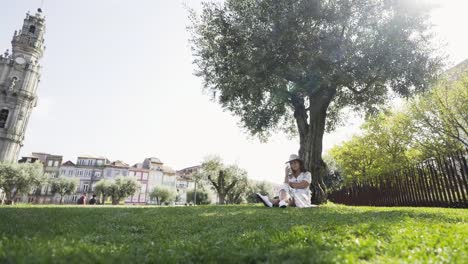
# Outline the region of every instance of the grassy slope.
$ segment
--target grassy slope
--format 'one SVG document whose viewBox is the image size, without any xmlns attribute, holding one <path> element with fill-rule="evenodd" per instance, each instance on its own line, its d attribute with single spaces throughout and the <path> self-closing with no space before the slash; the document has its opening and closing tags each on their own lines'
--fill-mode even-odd
<svg viewBox="0 0 468 264">
<path fill-rule="evenodd" d="M 174 262 L 243 262 L 288 262 L 292 263 L 315 262 L 381 262 L 385 263 L 408 262 L 435 262 L 462 263 L 468 260 L 468 210 L 425 208 L 379 208 L 328 205 L 320 208 L 300 209 L 272 209 L 256 206 L 246 206 L 168 207 L 164 208 L 144 207 L 36 207 L 0 207 L 0 262 L 86 263 L 99 262 L 109 263 Z"/>
</svg>

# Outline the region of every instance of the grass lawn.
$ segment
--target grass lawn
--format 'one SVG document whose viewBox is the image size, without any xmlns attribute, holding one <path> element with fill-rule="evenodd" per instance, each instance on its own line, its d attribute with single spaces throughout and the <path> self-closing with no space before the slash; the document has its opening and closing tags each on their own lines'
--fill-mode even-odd
<svg viewBox="0 0 468 264">
<path fill-rule="evenodd" d="M 146 207 L 38 206 L 0 206 L 0 263 L 179 263 L 201 262 L 244 263 L 266 262 L 273 263 L 431 263 L 468 263 L 468 209 L 413 208 L 396 208 L 350 207 L 330 204 L 322 207 L 304 209 L 290 208 L 284 209 L 255 206 Z"/>
</svg>

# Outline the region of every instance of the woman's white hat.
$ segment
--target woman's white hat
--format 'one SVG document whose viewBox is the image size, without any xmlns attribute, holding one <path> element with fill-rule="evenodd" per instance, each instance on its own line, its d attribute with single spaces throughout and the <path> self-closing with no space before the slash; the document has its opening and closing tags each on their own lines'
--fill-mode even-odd
<svg viewBox="0 0 468 264">
<path fill-rule="evenodd" d="M 295 160 L 304 161 L 296 154 L 291 154 L 288 161 L 285 163 L 288 163 Z"/>
</svg>

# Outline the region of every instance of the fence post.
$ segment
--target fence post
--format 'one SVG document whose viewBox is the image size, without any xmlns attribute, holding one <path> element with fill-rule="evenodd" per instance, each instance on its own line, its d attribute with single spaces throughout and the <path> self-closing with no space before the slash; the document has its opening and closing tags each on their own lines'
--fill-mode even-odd
<svg viewBox="0 0 468 264">
<path fill-rule="evenodd" d="M 455 182 L 456 182 L 456 189 L 460 198 L 458 202 L 459 202 L 459 206 L 460 206 L 467 203 L 467 199 L 463 186 L 463 178 L 462 176 L 458 174 L 457 167 L 457 158 L 453 153 L 449 158 L 451 162 L 451 170 L 453 174 Z"/>
<path fill-rule="evenodd" d="M 436 171 L 433 165 L 433 161 L 432 159 L 427 161 L 427 167 L 432 180 L 433 191 L 435 192 L 436 202 L 437 200 L 436 205 L 439 206 L 443 206 L 443 202 L 442 204 L 443 199 L 442 195 L 441 186 L 440 187 L 438 176 Z"/>
</svg>

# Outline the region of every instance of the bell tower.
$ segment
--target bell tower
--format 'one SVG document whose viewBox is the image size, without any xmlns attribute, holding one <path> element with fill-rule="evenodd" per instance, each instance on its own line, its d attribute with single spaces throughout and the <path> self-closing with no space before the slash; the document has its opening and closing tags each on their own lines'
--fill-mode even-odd
<svg viewBox="0 0 468 264">
<path fill-rule="evenodd" d="M 44 48 L 45 19 L 40 8 L 34 15 L 27 13 L 22 26 L 21 30 L 14 32 L 12 43 L 12 53 L 8 50 L 2 55 L 0 55 L 0 161 L 17 161 L 20 149 L 24 138 L 25 132 L 32 110 L 36 106 L 37 100 L 36 92 L 40 78 L 40 68 L 39 61 L 43 54 Z"/>
</svg>

